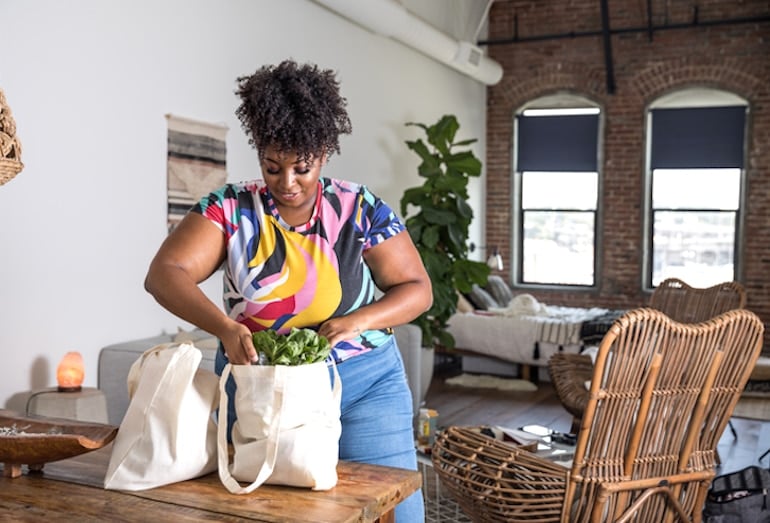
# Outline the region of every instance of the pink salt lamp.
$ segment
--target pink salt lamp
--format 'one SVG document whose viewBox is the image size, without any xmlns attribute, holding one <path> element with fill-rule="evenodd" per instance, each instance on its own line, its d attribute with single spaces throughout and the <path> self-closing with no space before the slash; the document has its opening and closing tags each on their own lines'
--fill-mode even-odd
<svg viewBox="0 0 770 523">
<path fill-rule="evenodd" d="M 84 377 L 84 363 L 82 355 L 78 352 L 67 352 L 62 359 L 57 368 L 57 374 L 58 390 L 62 392 L 75 392 L 81 390 Z"/>
</svg>

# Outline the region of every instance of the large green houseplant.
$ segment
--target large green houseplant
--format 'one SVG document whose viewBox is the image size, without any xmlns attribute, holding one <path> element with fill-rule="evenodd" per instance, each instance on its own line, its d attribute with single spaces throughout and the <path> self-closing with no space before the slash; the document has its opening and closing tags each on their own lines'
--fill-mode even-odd
<svg viewBox="0 0 770 523">
<path fill-rule="evenodd" d="M 485 285 L 490 271 L 485 263 L 468 260 L 468 234 L 473 212 L 467 201 L 468 197 L 467 187 L 470 177 L 480 177 L 482 163 L 467 146 L 477 141 L 472 139 L 455 142 L 455 137 L 460 126 L 455 116 L 445 115 L 432 125 L 410 122 L 405 125 L 419 127 L 425 132 L 425 138 L 406 142 L 407 146 L 422 159 L 417 172 L 424 180 L 422 185 L 406 189 L 400 201 L 401 214 L 406 217 L 410 206 L 416 207 L 416 212 L 408 216 L 405 223 L 430 277 L 433 289 L 433 303 L 430 309 L 411 322 L 421 328 L 423 346 L 430 348 L 438 346 L 450 349 L 454 347 L 454 337 L 446 330 L 448 321 L 457 309 L 457 292 L 468 293 L 473 284 Z"/>
</svg>

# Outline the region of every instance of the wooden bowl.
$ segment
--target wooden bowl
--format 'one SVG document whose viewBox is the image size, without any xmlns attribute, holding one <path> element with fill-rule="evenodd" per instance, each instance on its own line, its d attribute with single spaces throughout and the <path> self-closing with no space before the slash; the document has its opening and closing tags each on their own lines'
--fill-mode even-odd
<svg viewBox="0 0 770 523">
<path fill-rule="evenodd" d="M 104 447 L 114 439 L 119 428 L 111 425 L 37 416 L 24 416 L 9 410 L 0 410 L 0 462 L 4 463 L 3 476 L 13 478 L 21 475 L 21 465 L 27 465 L 30 471 L 41 471 L 45 463 L 69 458 Z"/>
</svg>

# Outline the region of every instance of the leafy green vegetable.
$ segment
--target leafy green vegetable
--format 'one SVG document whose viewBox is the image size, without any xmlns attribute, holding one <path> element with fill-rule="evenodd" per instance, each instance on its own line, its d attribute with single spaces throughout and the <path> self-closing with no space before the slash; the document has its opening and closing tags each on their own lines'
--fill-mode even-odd
<svg viewBox="0 0 770 523">
<path fill-rule="evenodd" d="M 272 365 L 297 365 L 313 363 L 325 360 L 331 352 L 331 346 L 326 338 L 307 328 L 292 328 L 289 334 L 282 335 L 270 330 L 257 331 L 252 334 L 253 341 L 256 349 L 260 355 L 264 355 L 265 364 Z"/>
</svg>

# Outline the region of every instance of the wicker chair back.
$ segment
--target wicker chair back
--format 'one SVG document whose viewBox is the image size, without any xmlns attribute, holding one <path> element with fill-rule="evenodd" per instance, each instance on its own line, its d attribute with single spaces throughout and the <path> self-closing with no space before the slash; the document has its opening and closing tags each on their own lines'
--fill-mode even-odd
<svg viewBox="0 0 770 523">
<path fill-rule="evenodd" d="M 707 320 L 729 310 L 745 308 L 746 302 L 746 292 L 743 285 L 735 281 L 724 282 L 707 288 L 695 288 L 676 278 L 669 278 L 660 283 L 655 289 L 650 300 L 649 307 L 663 312 L 673 320 L 684 323 L 695 323 Z M 577 430 L 588 400 L 588 393 L 585 383 L 591 379 L 593 371 L 593 363 L 590 357 L 581 354 L 565 353 L 556 353 L 549 359 L 547 366 L 552 383 L 563 406 L 573 417 L 573 430 Z"/>
</svg>

